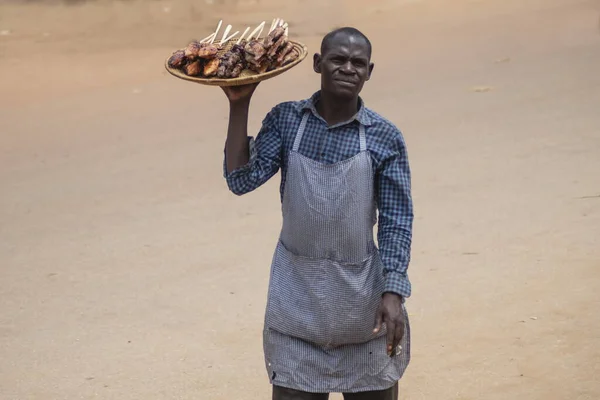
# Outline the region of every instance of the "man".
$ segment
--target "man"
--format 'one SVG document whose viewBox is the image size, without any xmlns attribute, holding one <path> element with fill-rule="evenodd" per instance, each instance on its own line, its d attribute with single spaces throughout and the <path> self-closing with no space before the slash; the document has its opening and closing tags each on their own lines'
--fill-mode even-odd
<svg viewBox="0 0 600 400">
<path fill-rule="evenodd" d="M 224 173 L 230 190 L 237 195 L 248 193 L 262 185 L 281 169 L 280 195 L 282 203 L 283 225 L 272 262 L 263 338 L 266 366 L 273 389 L 273 400 L 325 400 L 329 393 L 343 393 L 346 400 L 396 400 L 398 395 L 398 382 L 410 361 L 410 331 L 404 300 L 410 296 L 411 287 L 407 275 L 410 254 L 413 216 L 408 158 L 402 134 L 394 125 L 364 106 L 359 94 L 372 73 L 371 44 L 367 37 L 354 28 L 340 28 L 323 37 L 320 54 L 314 55 L 314 71 L 321 75 L 321 89 L 305 101 L 280 103 L 269 112 L 255 141 L 247 136 L 247 124 L 250 99 L 257 85 L 223 88 L 230 102 L 230 117 L 225 150 Z M 373 236 L 373 227 L 378 221 L 378 249 Z"/>
</svg>

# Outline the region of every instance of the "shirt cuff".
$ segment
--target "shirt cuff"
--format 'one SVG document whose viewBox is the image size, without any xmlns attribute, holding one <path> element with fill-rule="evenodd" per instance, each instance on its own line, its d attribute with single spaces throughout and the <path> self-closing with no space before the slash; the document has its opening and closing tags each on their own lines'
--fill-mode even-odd
<svg viewBox="0 0 600 400">
<path fill-rule="evenodd" d="M 385 274 L 385 284 L 384 293 L 389 292 L 394 293 L 400 295 L 404 299 L 410 297 L 411 293 L 411 284 L 407 276 L 397 272 L 392 271 Z"/>
<path fill-rule="evenodd" d="M 229 173 L 227 173 L 226 161 L 226 157 L 224 157 L 223 164 L 223 175 L 225 179 L 233 178 L 248 169 L 249 169 L 256 157 L 255 140 L 253 137 L 248 137 L 249 151 L 249 159 L 248 163 L 235 169 Z M 225 150 L 224 153 L 225 155 Z"/>
</svg>

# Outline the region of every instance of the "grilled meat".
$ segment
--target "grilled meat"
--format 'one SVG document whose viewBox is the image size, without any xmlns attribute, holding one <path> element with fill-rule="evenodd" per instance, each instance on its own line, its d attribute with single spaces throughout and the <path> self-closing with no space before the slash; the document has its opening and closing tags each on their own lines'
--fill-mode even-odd
<svg viewBox="0 0 600 400">
<path fill-rule="evenodd" d="M 292 51 L 294 47 L 293 43 L 288 42 L 284 48 L 278 53 L 276 60 L 276 64 L 277 66 L 281 66 L 286 56 Z"/>
<path fill-rule="evenodd" d="M 272 30 L 264 39 L 263 42 L 264 47 L 268 49 L 272 47 L 275 42 L 282 36 L 283 36 L 285 32 L 285 28 L 284 28 L 280 26 Z"/>
<path fill-rule="evenodd" d="M 219 50 L 219 47 L 213 44 L 203 43 L 201 43 L 199 48 L 197 54 L 198 57 L 204 59 L 212 59 L 216 57 Z"/>
<path fill-rule="evenodd" d="M 294 61 L 299 57 L 299 54 L 295 51 L 290 51 L 285 57 L 281 66 L 285 66 Z"/>
<path fill-rule="evenodd" d="M 200 60 L 197 60 L 190 63 L 185 66 L 185 71 L 187 75 L 192 76 L 198 76 L 201 74 L 202 70 L 202 65 Z"/>
<path fill-rule="evenodd" d="M 244 48 L 240 45 L 235 45 L 219 59 L 220 63 L 217 73 L 218 78 L 233 78 L 238 77 L 246 66 L 244 54 Z"/>
<path fill-rule="evenodd" d="M 184 65 L 185 61 L 185 54 L 183 50 L 179 50 L 175 52 L 174 52 L 170 58 L 169 57 L 168 63 L 169 67 L 174 68 L 180 68 Z"/>
<path fill-rule="evenodd" d="M 218 58 L 214 58 L 212 59 L 207 61 L 204 66 L 203 73 L 204 76 L 209 77 L 216 75 L 220 64 L 220 59 Z"/>
<path fill-rule="evenodd" d="M 267 48 L 262 43 L 255 39 L 248 42 L 244 47 L 246 54 L 246 59 L 251 58 L 256 60 L 260 60 L 267 52 Z"/>
<path fill-rule="evenodd" d="M 277 66 L 277 57 L 281 51 L 285 49 L 288 42 L 287 35 L 285 35 L 285 28 L 281 27 L 277 27 L 265 37 L 262 41 L 254 40 L 250 41 L 244 48 L 245 52 L 245 59 L 248 65 L 248 68 L 258 73 L 263 73 Z"/>
<path fill-rule="evenodd" d="M 235 65 L 231 71 L 229 78 L 236 78 L 240 75 L 244 68 L 244 65 L 241 63 L 239 63 Z"/>
<path fill-rule="evenodd" d="M 185 49 L 184 52 L 185 55 L 188 59 L 193 60 L 198 56 L 198 52 L 202 44 L 196 41 L 191 41 Z"/>
<path fill-rule="evenodd" d="M 268 49 L 267 54 L 267 58 L 268 56 L 271 60 L 275 58 L 276 58 L 277 53 L 281 50 L 287 45 L 288 41 L 287 36 L 285 35 L 281 35 L 273 45 Z"/>
<path fill-rule="evenodd" d="M 259 63 L 249 63 L 247 64 L 249 69 L 257 73 L 263 73 L 269 70 L 271 63 L 267 58 L 265 58 Z"/>
</svg>

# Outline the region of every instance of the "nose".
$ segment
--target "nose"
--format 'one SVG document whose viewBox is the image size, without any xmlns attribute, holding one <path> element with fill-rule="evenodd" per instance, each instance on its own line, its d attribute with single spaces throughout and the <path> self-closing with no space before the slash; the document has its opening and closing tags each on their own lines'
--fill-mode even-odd
<svg viewBox="0 0 600 400">
<path fill-rule="evenodd" d="M 355 72 L 351 62 L 349 61 L 347 62 L 346 62 L 340 67 L 340 71 L 346 74 L 354 74 L 354 72 Z"/>
</svg>

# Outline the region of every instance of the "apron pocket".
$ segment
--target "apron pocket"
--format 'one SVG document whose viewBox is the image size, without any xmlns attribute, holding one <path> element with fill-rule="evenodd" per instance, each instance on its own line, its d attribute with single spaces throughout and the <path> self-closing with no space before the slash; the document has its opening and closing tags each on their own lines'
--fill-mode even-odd
<svg viewBox="0 0 600 400">
<path fill-rule="evenodd" d="M 299 256 L 288 251 L 280 241 L 277 246 L 273 260 L 265 320 L 267 328 L 328 348 L 351 344 L 364 343 L 384 334 L 384 331 L 376 335 L 372 332 L 374 325 L 376 312 L 384 289 L 384 281 L 381 262 L 376 251 L 361 263 L 348 264 L 322 259 L 317 259 Z"/>
</svg>

